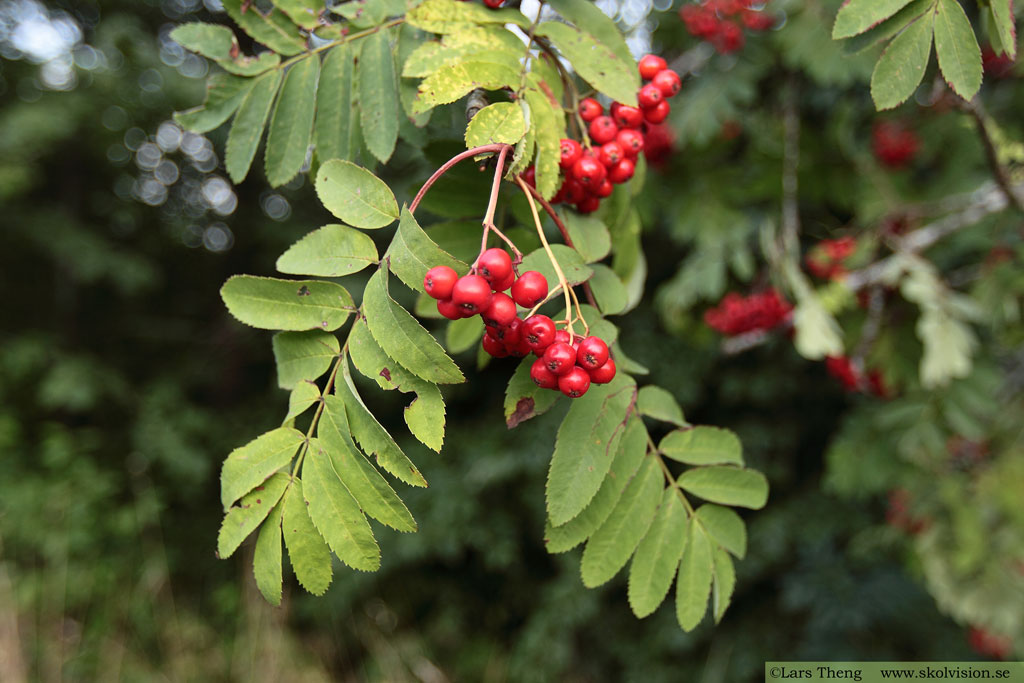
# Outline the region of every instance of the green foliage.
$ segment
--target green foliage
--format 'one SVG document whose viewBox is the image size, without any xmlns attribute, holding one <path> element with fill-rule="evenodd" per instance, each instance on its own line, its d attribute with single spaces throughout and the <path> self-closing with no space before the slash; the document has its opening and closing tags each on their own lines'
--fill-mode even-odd
<svg viewBox="0 0 1024 683">
<path fill-rule="evenodd" d="M 364 168 L 343 160 L 332 160 L 323 164 L 317 172 L 315 187 L 320 200 L 331 213 L 341 220 L 361 229 L 375 229 L 387 226 L 399 218 L 398 206 L 393 194 L 386 184 Z"/>
</svg>

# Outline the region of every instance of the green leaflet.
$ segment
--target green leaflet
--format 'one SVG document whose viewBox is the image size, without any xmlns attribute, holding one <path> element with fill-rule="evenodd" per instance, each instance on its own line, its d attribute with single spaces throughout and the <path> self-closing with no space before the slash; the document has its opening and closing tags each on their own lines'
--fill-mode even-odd
<svg viewBox="0 0 1024 683">
<path fill-rule="evenodd" d="M 279 502 L 273 509 L 261 527 L 255 544 L 253 565 L 254 577 L 258 588 L 267 601 L 276 606 L 281 603 L 283 577 L 282 573 L 282 528 L 283 504 Z"/>
<path fill-rule="evenodd" d="M 465 61 L 476 55 L 497 52 L 501 52 L 514 59 L 520 59 L 525 53 L 525 47 L 522 41 L 512 33 L 499 24 L 498 25 L 474 26 L 458 32 L 444 35 L 439 43 L 435 40 L 422 43 L 409 54 L 403 64 L 402 76 L 406 78 L 423 78 L 442 67 L 451 65 L 459 61 Z"/>
<path fill-rule="evenodd" d="M 890 17 L 908 4 L 912 0 L 850 0 L 840 8 L 837 14 L 832 33 L 832 39 L 838 39 L 847 38 L 864 32 Z"/>
<path fill-rule="evenodd" d="M 1012 0 L 990 0 L 990 8 L 1003 54 L 1013 59 L 1017 56 L 1015 21 L 1012 6 Z"/>
<path fill-rule="evenodd" d="M 564 116 L 560 106 L 553 102 L 540 90 L 530 89 L 524 95 L 530 110 L 529 130 L 534 134 L 536 153 L 535 163 L 537 190 L 546 199 L 550 199 L 557 191 L 560 181 L 560 139 L 566 135 Z"/>
<path fill-rule="evenodd" d="M 659 442 L 659 452 L 676 461 L 694 465 L 730 464 L 743 465 L 742 445 L 737 436 L 731 431 L 711 426 L 698 426 L 690 429 L 672 431 Z"/>
<path fill-rule="evenodd" d="M 713 540 L 740 559 L 744 558 L 747 545 L 747 537 L 744 522 L 736 512 L 729 508 L 707 503 L 696 509 L 695 516 Z"/>
<path fill-rule="evenodd" d="M 446 329 L 445 345 L 450 353 L 457 354 L 473 348 L 485 333 L 485 326 L 480 317 L 474 316 L 472 317 L 450 321 Z"/>
<path fill-rule="evenodd" d="M 170 33 L 170 38 L 185 48 L 202 56 L 215 61 L 232 59 L 232 51 L 237 48 L 237 42 L 231 29 L 225 26 L 199 22 L 191 22 L 175 27 Z"/>
<path fill-rule="evenodd" d="M 331 411 L 325 410 L 318 428 L 319 439 L 315 446 L 326 452 L 337 475 L 365 513 L 385 525 L 402 532 L 415 532 L 417 528 L 416 522 L 398 495 L 377 470 L 357 448 L 352 440 L 343 401 L 334 396 L 328 396 L 325 400 Z"/>
<path fill-rule="evenodd" d="M 306 49 L 306 42 L 295 24 L 277 9 L 273 9 L 265 15 L 253 5 L 246 3 L 243 10 L 243 0 L 223 0 L 223 6 L 233 21 L 241 27 L 250 37 L 274 51 L 286 57 L 296 55 Z"/>
<path fill-rule="evenodd" d="M 712 610 L 716 624 L 720 622 L 722 617 L 730 604 L 736 581 L 734 566 L 729 554 L 719 547 L 713 553 L 714 567 L 712 590 Z"/>
<path fill-rule="evenodd" d="M 530 376 L 530 369 L 535 359 L 531 354 L 523 359 L 510 379 L 506 389 L 504 404 L 504 412 L 507 428 L 512 429 L 530 418 L 543 414 L 560 398 L 560 393 L 538 387 Z"/>
<path fill-rule="evenodd" d="M 238 499 L 265 481 L 275 472 L 290 463 L 297 449 L 305 441 L 305 436 L 293 428 L 287 427 L 280 427 L 262 435 L 247 444 L 232 451 L 223 463 L 221 474 L 221 500 L 225 511 Z"/>
<path fill-rule="evenodd" d="M 593 273 L 592 269 L 585 265 L 581 256 L 575 249 L 561 244 L 551 244 L 550 248 L 570 285 L 579 284 L 589 279 Z M 544 249 L 540 248 L 525 256 L 520 266 L 520 272 L 531 270 L 536 270 L 545 276 L 551 288 L 557 287 L 558 279 L 547 253 Z"/>
<path fill-rule="evenodd" d="M 293 245 L 279 257 L 276 263 L 277 270 L 283 273 L 327 277 L 341 277 L 361 270 L 367 266 L 378 262 L 378 254 L 373 240 L 366 234 L 348 226 L 336 224 L 329 224 L 309 233 Z"/>
<path fill-rule="evenodd" d="M 646 458 L 624 491 L 615 507 L 605 521 L 589 539 L 583 554 L 581 568 L 582 579 L 585 586 L 592 588 L 607 582 L 625 565 L 647 531 L 656 513 L 663 487 L 663 475 L 653 458 Z"/>
<path fill-rule="evenodd" d="M 304 497 L 308 506 L 308 515 L 331 549 L 343 563 L 357 570 L 374 571 L 380 567 L 380 551 L 369 525 L 358 503 L 339 478 L 332 465 L 331 460 L 323 450 L 311 444 L 302 467 Z"/>
<path fill-rule="evenodd" d="M 398 389 L 404 393 L 414 392 L 417 396 L 404 411 L 404 418 L 412 434 L 425 445 L 439 453 L 444 440 L 445 422 L 445 405 L 439 388 L 434 384 L 425 381 L 407 371 L 389 357 L 372 337 L 364 320 L 360 319 L 354 324 L 348 340 L 349 354 L 356 369 L 365 376 L 375 381 L 384 390 Z"/>
<path fill-rule="evenodd" d="M 468 274 L 469 266 L 456 258 L 440 247 L 424 232 L 408 209 L 403 207 L 398 229 L 386 253 L 389 268 L 402 282 L 415 291 L 422 291 L 425 275 L 430 268 L 440 265 L 450 266 L 460 275 Z"/>
<path fill-rule="evenodd" d="M 411 372 L 421 378 L 436 384 L 462 383 L 464 378 L 458 367 L 437 342 L 407 311 L 392 300 L 387 290 L 387 271 L 379 268 L 370 279 L 364 291 L 362 309 L 371 333 L 385 353 Z"/>
<path fill-rule="evenodd" d="M 611 237 L 608 229 L 602 220 L 594 216 L 580 214 L 573 211 L 565 211 L 562 216 L 573 243 L 573 248 L 579 252 L 585 263 L 593 263 L 601 260 L 609 254 L 611 247 Z"/>
<path fill-rule="evenodd" d="M 583 31 L 587 32 L 595 38 L 604 46 L 608 47 L 622 63 L 633 66 L 635 62 L 621 32 L 613 19 L 604 14 L 597 6 L 588 0 L 549 0 L 548 4 L 556 10 L 560 15 Z M 634 90 L 638 90 L 641 84 L 638 76 L 634 81 Z M 634 67 L 633 74 L 639 74 Z"/>
<path fill-rule="evenodd" d="M 335 392 L 345 403 L 346 415 L 354 438 L 366 453 L 376 456 L 379 466 L 404 482 L 413 486 L 426 487 L 427 483 L 423 476 L 388 433 L 368 410 L 356 391 L 347 362 L 342 362 L 342 375 L 344 382 L 335 382 Z"/>
<path fill-rule="evenodd" d="M 546 522 L 544 536 L 547 551 L 551 553 L 565 552 L 575 547 L 587 539 L 605 522 L 617 503 L 623 491 L 635 474 L 647 451 L 647 431 L 641 419 L 635 416 L 630 419 L 608 473 L 594 497 L 582 512 L 564 525 L 552 528 L 550 521 Z"/>
<path fill-rule="evenodd" d="M 320 390 L 315 382 L 304 380 L 297 383 L 289 396 L 289 404 L 288 411 L 284 420 L 286 422 L 293 419 L 308 409 L 321 398 Z"/>
<path fill-rule="evenodd" d="M 872 74 L 871 85 L 871 94 L 876 106 L 880 110 L 894 108 L 911 97 L 923 78 L 931 50 L 933 23 L 933 14 L 929 12 L 916 19 L 905 29 L 891 41 L 879 59 Z"/>
<path fill-rule="evenodd" d="M 938 0 L 934 23 L 935 48 L 939 66 L 944 78 L 953 90 L 964 99 L 969 100 L 977 93 L 981 85 L 983 72 L 980 48 L 969 20 L 963 8 L 957 0 Z"/>
<path fill-rule="evenodd" d="M 754 470 L 725 466 L 708 466 L 688 470 L 678 477 L 678 484 L 685 490 L 708 501 L 728 505 L 759 509 L 766 504 L 768 493 L 768 484 L 763 474 Z"/>
<path fill-rule="evenodd" d="M 254 157 L 282 77 L 281 71 L 275 69 L 255 79 L 252 87 L 241 101 L 227 140 L 225 155 L 225 166 L 230 177 L 234 183 L 239 184 L 245 179 Z"/>
<path fill-rule="evenodd" d="M 630 569 L 628 584 L 628 600 L 635 615 L 640 619 L 652 614 L 664 600 L 676 575 L 687 538 L 687 515 L 684 509 L 677 488 L 670 486 L 664 490 L 656 516 L 636 550 Z"/>
<path fill-rule="evenodd" d="M 498 143 L 513 144 L 517 143 L 526 133 L 526 123 L 522 109 L 517 103 L 509 102 L 499 102 L 489 105 L 476 113 L 467 126 L 465 134 L 466 145 L 469 149 L 485 145 Z"/>
<path fill-rule="evenodd" d="M 319 16 L 324 12 L 324 4 L 319 0 L 273 0 L 274 5 L 288 16 L 294 23 L 303 28 L 308 29 L 313 29 L 317 27 L 319 23 Z"/>
<path fill-rule="evenodd" d="M 278 472 L 243 497 L 236 506 L 232 506 L 227 512 L 218 533 L 218 541 L 217 554 L 220 559 L 230 557 L 244 540 L 257 529 L 281 498 L 290 480 L 287 474 Z"/>
<path fill-rule="evenodd" d="M 890 39 L 908 25 L 911 20 L 933 10 L 937 0 L 912 0 L 896 14 L 858 35 L 845 40 L 843 46 L 845 52 L 852 54 L 860 52 L 873 45 Z"/>
<path fill-rule="evenodd" d="M 700 622 L 706 610 L 713 577 L 713 558 L 711 545 L 701 526 L 691 519 L 688 530 L 688 538 L 679 569 L 677 580 L 676 611 L 678 623 L 684 631 L 692 631 Z"/>
<path fill-rule="evenodd" d="M 292 389 L 303 380 L 314 380 L 323 375 L 340 352 L 340 346 L 337 338 L 332 334 L 317 329 L 303 332 L 282 332 L 274 335 L 272 342 L 278 377 L 278 386 L 283 389 Z"/>
<path fill-rule="evenodd" d="M 634 398 L 635 386 L 627 374 L 619 374 L 608 385 L 592 385 L 586 395 L 574 400 L 558 431 L 546 485 L 547 510 L 552 525 L 556 527 L 566 523 L 581 512 L 595 495 L 610 467 L 626 424 L 627 412 Z"/>
<path fill-rule="evenodd" d="M 397 84 L 388 31 L 378 31 L 363 39 L 358 62 L 359 105 L 362 133 L 368 150 L 383 163 L 387 162 L 394 150 L 398 135 L 400 108 L 397 92 Z"/>
<path fill-rule="evenodd" d="M 446 33 L 463 31 L 474 28 L 480 24 L 515 24 L 524 29 L 528 29 L 528 22 L 521 12 L 509 9 L 492 10 L 475 3 L 467 3 L 454 0 L 427 0 L 407 13 L 406 21 L 411 25 L 431 33 Z"/>
<path fill-rule="evenodd" d="M 573 26 L 557 22 L 542 22 L 536 29 L 535 34 L 548 38 L 571 63 L 576 72 L 595 89 L 624 104 L 637 106 L 636 94 L 639 87 L 639 79 L 635 63 L 631 59 L 627 62 L 619 58 L 613 50 L 599 42 L 591 35 Z"/>
<path fill-rule="evenodd" d="M 348 161 L 333 159 L 324 163 L 317 173 L 315 184 L 317 194 L 324 206 L 335 216 L 346 223 L 361 229 L 375 229 L 387 226 L 399 217 L 398 205 L 392 192 L 386 184 L 369 171 Z"/>
<path fill-rule="evenodd" d="M 278 67 L 281 61 L 280 55 L 272 52 L 264 52 L 256 56 L 250 56 L 240 55 L 230 60 L 217 61 L 217 64 L 230 73 L 241 76 L 251 77 L 261 74 Z"/>
<path fill-rule="evenodd" d="M 317 155 L 321 162 L 333 159 L 352 160 L 356 151 L 350 143 L 355 115 L 353 108 L 352 94 L 354 90 L 354 52 L 349 44 L 345 43 L 330 50 L 324 60 L 316 104 L 316 135 Z"/>
<path fill-rule="evenodd" d="M 624 312 L 629 302 L 629 295 L 623 283 L 611 268 L 602 264 L 590 264 L 593 275 L 588 283 L 600 310 L 605 315 L 614 315 Z"/>
<path fill-rule="evenodd" d="M 255 80 L 250 78 L 242 78 L 223 73 L 214 73 L 207 79 L 205 100 L 203 105 L 174 114 L 174 119 L 182 128 L 197 133 L 206 133 L 219 127 L 235 112 L 255 84 Z"/>
<path fill-rule="evenodd" d="M 329 331 L 339 328 L 355 309 L 353 300 L 345 288 L 335 283 L 319 281 L 297 281 L 242 275 L 230 278 L 221 289 L 221 296 L 231 314 L 241 322 L 260 329 L 299 331 L 313 329 Z"/>
<path fill-rule="evenodd" d="M 302 480 L 295 478 L 284 496 L 282 526 L 284 540 L 295 575 L 299 582 L 306 590 L 315 595 L 324 595 L 332 579 L 333 567 L 330 549 L 310 518 L 305 499 Z"/>
<path fill-rule="evenodd" d="M 283 185 L 291 180 L 302 168 L 311 139 L 315 107 L 315 101 L 320 69 L 319 55 L 311 54 L 292 65 L 286 73 L 270 124 L 265 153 L 265 162 L 268 181 L 274 188 Z"/>
<path fill-rule="evenodd" d="M 665 422 L 671 423 L 681 427 L 686 425 L 682 410 L 673 395 L 665 389 L 652 385 L 648 385 L 639 390 L 637 402 L 637 408 L 640 414 Z"/>
<path fill-rule="evenodd" d="M 484 60 L 485 55 L 481 55 L 479 60 L 460 62 L 443 67 L 432 73 L 421 82 L 418 89 L 419 95 L 413 106 L 413 113 L 425 112 L 439 105 L 453 102 L 461 98 L 476 88 L 491 90 L 518 86 L 520 79 L 519 63 L 506 60 L 499 63 Z M 493 59 L 501 59 L 502 54 L 486 55 Z"/>
</svg>

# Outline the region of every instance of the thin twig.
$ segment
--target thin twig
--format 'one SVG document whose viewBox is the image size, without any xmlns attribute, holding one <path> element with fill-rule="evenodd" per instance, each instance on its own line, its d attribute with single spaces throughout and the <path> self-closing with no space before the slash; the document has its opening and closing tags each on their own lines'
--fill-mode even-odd
<svg viewBox="0 0 1024 683">
<path fill-rule="evenodd" d="M 1013 185 L 1006 167 L 1000 162 L 998 152 L 989 125 L 989 119 L 979 99 L 976 98 L 970 101 L 964 101 L 960 102 L 960 108 L 971 116 L 974 120 L 985 151 L 986 157 L 996 182 L 1014 207 L 1020 212 L 1024 212 L 1024 200 Z"/>
<path fill-rule="evenodd" d="M 421 188 L 415 197 L 409 208 L 410 213 L 414 213 L 426 193 L 432 185 L 452 167 L 462 160 L 486 153 L 493 152 L 498 152 L 509 147 L 508 145 L 497 143 L 474 148 L 461 153 L 446 162 L 431 175 Z"/>
</svg>

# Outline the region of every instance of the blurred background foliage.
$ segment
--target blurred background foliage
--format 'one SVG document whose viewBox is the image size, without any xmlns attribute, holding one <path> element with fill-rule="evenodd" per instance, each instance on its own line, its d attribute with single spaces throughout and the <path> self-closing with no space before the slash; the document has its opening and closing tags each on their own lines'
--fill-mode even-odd
<svg viewBox="0 0 1024 683">
<path fill-rule="evenodd" d="M 823 238 L 877 227 L 978 187 L 990 177 L 978 136 L 942 95 L 927 96 L 881 118 L 874 113 L 866 87 L 874 55 L 848 56 L 828 38 L 836 0 L 772 0 L 781 22 L 734 54 L 717 56 L 686 33 L 677 13 L 631 0 L 617 9 L 634 49 L 699 60 L 671 119 L 675 152 L 649 177 L 642 208 L 649 271 L 645 303 L 621 322 L 623 346 L 681 400 L 691 422 L 724 425 L 740 433 L 752 465 L 768 474 L 773 490 L 767 509 L 750 517 L 750 551 L 738 568 L 737 593 L 725 622 L 684 635 L 667 606 L 640 623 L 628 612 L 623 577 L 597 591 L 581 587 L 578 552 L 550 557 L 543 548 L 543 483 L 562 407 L 511 432 L 499 427 L 506 369 L 501 363 L 475 374 L 471 352 L 463 358 L 470 382 L 447 391 L 451 427 L 441 456 L 405 442 L 432 486 L 403 492 L 421 530 L 410 537 L 382 531 L 385 564 L 377 575 L 343 572 L 324 598 L 313 598 L 287 583 L 284 607 L 272 609 L 259 598 L 249 574 L 251 548 L 224 563 L 215 559 L 217 468 L 225 454 L 279 418 L 287 397 L 276 388 L 268 335 L 231 321 L 216 292 L 234 272 L 269 273 L 279 252 L 327 218 L 304 175 L 274 192 L 258 176 L 235 188 L 222 170 L 223 130 L 206 137 L 181 132 L 169 114 L 201 101 L 207 66 L 166 38 L 175 23 L 194 18 L 225 22 L 217 0 L 78 1 L 0 0 L 0 284 L 5 297 L 0 352 L 0 680 L 759 681 L 764 659 L 968 659 L 1007 650 L 979 648 L 969 626 L 1012 637 L 1021 653 L 1024 455 L 1020 436 L 1022 248 L 1020 214 L 1000 213 L 942 243 L 927 254 L 984 310 L 973 372 L 938 391 L 919 386 L 913 310 L 893 319 L 875 359 L 897 393 L 889 402 L 847 392 L 818 364 L 801 359 L 783 335 L 740 355 L 725 355 L 699 313 L 726 293 L 767 284 L 757 256 L 760 227 L 780 211 L 783 110 L 796 104 L 801 124 L 800 202 L 806 248 Z M 884 170 L 871 156 L 871 125 L 880 118 L 909 122 L 922 142 L 916 161 L 901 171 Z M 986 83 L 981 96 L 1011 139 L 1022 139 L 1017 72 Z M 401 143 L 390 180 L 401 197 L 426 172 L 435 154 Z M 399 397 L 375 394 L 376 412 L 400 423 Z M 426 209 L 443 215 L 443 184 Z"/>
</svg>

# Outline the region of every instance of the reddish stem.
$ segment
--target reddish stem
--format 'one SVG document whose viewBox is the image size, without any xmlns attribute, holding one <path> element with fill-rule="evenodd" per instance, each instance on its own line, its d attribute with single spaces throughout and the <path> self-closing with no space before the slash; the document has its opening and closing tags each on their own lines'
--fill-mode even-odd
<svg viewBox="0 0 1024 683">
<path fill-rule="evenodd" d="M 454 165 L 463 160 L 481 154 L 491 152 L 502 152 L 507 153 L 509 145 L 497 143 L 478 147 L 462 152 L 443 164 L 423 185 L 411 204 L 409 208 L 410 213 L 414 213 L 419 204 L 430 187 Z"/>
</svg>

